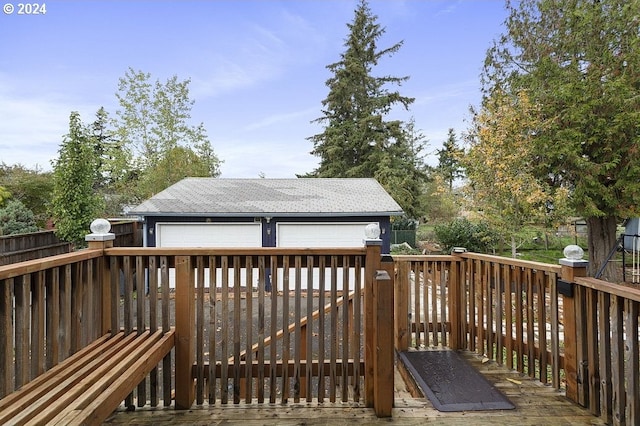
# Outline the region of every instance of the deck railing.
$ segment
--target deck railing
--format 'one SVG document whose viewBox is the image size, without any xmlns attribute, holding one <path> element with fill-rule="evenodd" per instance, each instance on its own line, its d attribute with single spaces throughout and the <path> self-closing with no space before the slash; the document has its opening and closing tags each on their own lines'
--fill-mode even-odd
<svg viewBox="0 0 640 426">
<path fill-rule="evenodd" d="M 381 256 L 379 245 L 362 248 L 330 249 L 98 248 L 0 267 L 0 397 L 8 394 L 105 333 L 123 329 L 130 332 L 176 326 L 176 348 L 128 399 L 127 404 L 189 406 L 206 402 L 217 404 L 246 402 L 359 401 L 375 406 L 381 415 L 390 415 L 393 387 L 393 347 L 399 350 L 437 346 L 471 350 L 565 392 L 566 396 L 613 423 L 637 424 L 640 407 L 640 346 L 639 341 L 640 289 L 583 277 L 587 269 L 537 263 L 472 253 L 435 256 Z M 393 321 L 393 326 L 380 325 L 376 321 Z"/>
<path fill-rule="evenodd" d="M 24 384 L 86 345 L 101 334 L 100 314 L 102 302 L 99 271 L 103 259 L 101 250 L 88 250 L 82 252 L 66 254 L 0 267 L 0 397 L 5 395 Z"/>
<path fill-rule="evenodd" d="M 546 264 L 472 253 L 462 253 L 449 256 L 394 256 L 396 267 L 395 298 L 395 345 L 397 350 L 418 349 L 430 346 L 443 346 L 474 351 L 497 363 L 526 374 L 565 393 L 568 398 L 587 408 L 595 415 L 604 417 L 608 424 L 637 424 L 640 420 L 640 342 L 638 325 L 640 312 L 640 287 L 620 285 L 585 277 L 586 265 L 581 261 L 577 267 Z"/>
<path fill-rule="evenodd" d="M 473 253 L 465 253 L 458 256 L 395 256 L 398 272 L 396 287 L 396 318 L 410 319 L 406 326 L 398 325 L 395 329 L 410 331 L 397 340 L 396 345 L 399 350 L 405 350 L 409 347 L 446 346 L 457 349 L 466 349 L 477 352 L 496 362 L 559 388 L 564 356 L 560 343 L 563 339 L 562 304 L 555 285 L 562 266 L 530 262 Z"/>
<path fill-rule="evenodd" d="M 640 352 L 639 337 L 640 287 L 614 284 L 592 278 L 576 277 L 572 287 L 575 306 L 576 342 L 577 386 L 573 395 L 581 405 L 588 407 L 593 414 L 603 417 L 610 424 L 621 424 L 634 425 L 640 423 Z"/>
<path fill-rule="evenodd" d="M 375 340 L 376 321 L 366 321 L 365 304 L 374 313 L 376 285 L 386 284 L 391 289 L 390 277 L 375 275 L 380 266 L 380 246 L 375 244 L 367 247 L 347 249 L 165 249 L 104 247 L 0 268 L 0 330 L 3 346 L 0 350 L 1 396 L 11 392 L 83 347 L 100 335 L 122 329 L 126 332 L 176 328 L 175 370 L 168 356 L 126 401 L 127 405 L 157 405 L 161 398 L 167 406 L 175 399 L 175 406 L 185 408 L 197 403 L 282 402 L 306 400 L 357 402 L 362 400 L 374 406 L 377 388 L 392 388 L 392 374 L 389 383 L 378 382 L 373 367 L 365 369 L 365 360 L 372 364 L 380 359 L 374 344 L 365 345 L 366 339 Z M 393 371 L 392 351 L 386 357 L 387 371 Z"/>
<path fill-rule="evenodd" d="M 146 329 L 156 330 L 161 326 L 168 331 L 169 311 L 169 282 L 163 278 L 160 287 L 150 287 L 147 295 L 136 291 L 135 283 L 145 283 L 145 271 L 155 269 L 168 271 L 167 260 L 140 256 L 105 256 L 102 248 L 91 248 L 86 250 L 0 267 L 0 397 L 10 393 L 86 346 L 97 338 L 107 333 L 115 334 L 119 330 L 141 333 Z M 164 405 L 171 404 L 171 364 L 168 356 L 159 367 L 141 384 L 136 395 L 131 395 L 127 401 L 128 406 L 134 404 L 134 397 L 139 407 L 149 403 L 153 406 L 158 405 L 158 396 L 164 385 Z M 159 371 L 165 376 L 162 382 L 158 380 Z M 162 289 L 161 294 L 166 298 L 158 298 L 158 288 Z"/>
</svg>

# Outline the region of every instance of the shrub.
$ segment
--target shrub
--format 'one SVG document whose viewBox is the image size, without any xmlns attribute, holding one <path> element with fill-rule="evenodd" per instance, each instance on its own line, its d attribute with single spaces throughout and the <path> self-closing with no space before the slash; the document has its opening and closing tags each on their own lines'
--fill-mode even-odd
<svg viewBox="0 0 640 426">
<path fill-rule="evenodd" d="M 32 211 L 27 208 L 23 203 L 17 200 L 11 200 L 6 203 L 4 207 L 0 209 L 0 235 L 7 235 L 27 233 L 38 231 L 35 216 Z"/>
<path fill-rule="evenodd" d="M 468 251 L 479 252 L 487 252 L 494 247 L 498 239 L 496 233 L 492 231 L 488 224 L 484 222 L 473 223 L 465 218 L 458 218 L 448 223 L 434 226 L 434 230 L 437 241 L 446 253 L 450 252 L 453 247 L 465 247 Z"/>
</svg>

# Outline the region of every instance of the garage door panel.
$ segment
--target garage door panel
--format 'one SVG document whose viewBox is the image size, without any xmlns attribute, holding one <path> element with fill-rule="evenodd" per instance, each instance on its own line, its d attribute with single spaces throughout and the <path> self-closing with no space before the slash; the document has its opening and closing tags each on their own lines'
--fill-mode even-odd
<svg viewBox="0 0 640 426">
<path fill-rule="evenodd" d="M 371 222 L 356 223 L 352 222 L 346 223 L 325 223 L 279 223 L 277 226 L 276 243 L 278 247 L 361 247 L 365 236 L 364 229 Z"/>
<path fill-rule="evenodd" d="M 262 232 L 260 223 L 244 223 L 240 224 L 232 223 L 163 223 L 156 226 L 157 237 L 156 244 L 159 247 L 234 247 L 238 248 L 245 247 L 262 247 Z"/>
</svg>

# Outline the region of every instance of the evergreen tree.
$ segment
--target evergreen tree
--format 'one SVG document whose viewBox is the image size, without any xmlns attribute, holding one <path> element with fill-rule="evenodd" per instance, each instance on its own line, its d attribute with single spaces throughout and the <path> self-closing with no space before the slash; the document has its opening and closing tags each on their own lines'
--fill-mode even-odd
<svg viewBox="0 0 640 426">
<path fill-rule="evenodd" d="M 485 98 L 484 109 L 502 93 L 513 101 L 525 93 L 532 105 L 540 109 L 540 120 L 535 129 L 527 128 L 532 123 L 524 122 L 520 134 L 530 138 L 531 174 L 552 191 L 567 191 L 572 208 L 588 222 L 589 267 L 592 274 L 604 263 L 617 238 L 616 226 L 620 219 L 640 214 L 640 134 L 639 130 L 640 114 L 640 0 L 522 0 L 507 4 L 509 15 L 506 21 L 506 32 L 487 53 L 482 79 Z M 616 282 L 621 275 L 614 268 L 606 268 L 603 278 Z"/>
<path fill-rule="evenodd" d="M 458 179 L 464 176 L 463 169 L 461 166 L 460 161 L 464 152 L 458 145 L 456 135 L 454 129 L 450 128 L 448 132 L 448 138 L 443 144 L 443 149 L 437 150 L 438 160 L 438 164 L 435 171 L 440 174 L 448 185 L 449 191 L 453 191 L 453 182 Z"/>
<path fill-rule="evenodd" d="M 89 231 L 89 225 L 102 211 L 102 197 L 94 192 L 95 174 L 97 163 L 93 138 L 89 134 L 88 130 L 81 121 L 79 113 L 73 111 L 70 116 L 69 134 L 65 137 L 59 151 L 59 155 L 53 165 L 53 185 L 52 214 L 56 229 L 56 233 L 62 240 L 74 243 L 78 246 L 84 246 L 84 237 Z"/>
<path fill-rule="evenodd" d="M 421 192 L 418 178 L 424 178 L 424 168 L 419 159 L 424 140 L 410 140 L 413 128 L 408 128 L 401 120 L 387 120 L 386 116 L 397 104 L 407 109 L 415 99 L 403 96 L 398 91 L 389 89 L 388 85 L 400 85 L 410 77 L 372 76 L 373 69 L 383 57 L 391 56 L 401 48 L 402 42 L 397 43 L 388 48 L 379 50 L 376 44 L 385 31 L 380 25 L 365 0 L 361 0 L 356 9 L 354 20 L 348 25 L 349 33 L 344 45 L 346 49 L 339 61 L 326 66 L 333 75 L 325 82 L 330 92 L 322 102 L 323 116 L 314 121 L 324 125 L 323 132 L 308 138 L 313 144 L 312 154 L 320 158 L 319 167 L 306 176 L 341 178 L 375 177 L 386 188 L 407 213 L 417 214 L 414 202 Z"/>
</svg>

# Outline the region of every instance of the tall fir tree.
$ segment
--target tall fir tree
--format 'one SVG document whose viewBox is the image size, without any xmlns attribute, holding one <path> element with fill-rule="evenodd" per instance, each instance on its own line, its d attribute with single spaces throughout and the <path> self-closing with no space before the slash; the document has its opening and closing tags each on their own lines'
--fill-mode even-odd
<svg viewBox="0 0 640 426">
<path fill-rule="evenodd" d="M 374 76 L 372 72 L 382 58 L 393 55 L 402 47 L 402 41 L 384 49 L 378 49 L 377 43 L 386 31 L 380 25 L 365 0 L 361 0 L 356 8 L 354 20 L 347 25 L 349 33 L 344 45 L 346 49 L 338 62 L 326 66 L 333 75 L 325 82 L 330 91 L 322 103 L 324 115 L 314 121 L 324 125 L 323 132 L 308 138 L 314 145 L 312 153 L 320 158 L 318 168 L 306 176 L 313 177 L 349 178 L 374 177 L 391 193 L 407 213 L 416 214 L 414 202 L 419 196 L 419 189 L 403 185 L 418 176 L 424 177 L 424 169 L 420 160 L 420 151 L 424 145 L 424 140 L 415 141 L 408 139 L 414 128 L 408 129 L 403 121 L 385 119 L 389 112 L 398 105 L 407 109 L 415 99 L 401 95 L 397 90 L 388 89 L 394 85 L 399 86 L 410 77 Z"/>
<path fill-rule="evenodd" d="M 458 146 L 457 139 L 454 129 L 450 128 L 448 132 L 448 138 L 443 144 L 443 149 L 437 150 L 438 164 L 435 171 L 440 174 L 448 186 L 449 191 L 453 191 L 453 184 L 455 180 L 464 177 L 463 169 L 460 163 L 464 150 Z"/>
</svg>

